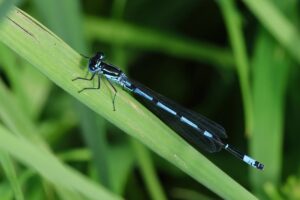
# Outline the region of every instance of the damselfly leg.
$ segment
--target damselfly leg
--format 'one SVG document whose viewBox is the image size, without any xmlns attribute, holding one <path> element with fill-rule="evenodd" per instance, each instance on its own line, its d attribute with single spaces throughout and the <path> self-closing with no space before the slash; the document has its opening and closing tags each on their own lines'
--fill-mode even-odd
<svg viewBox="0 0 300 200">
<path fill-rule="evenodd" d="M 116 88 L 115 88 L 109 79 L 105 76 L 106 79 L 109 83 L 112 88 L 113 88 L 114 92 L 112 103 L 113 103 L 113 111 L 116 111 L 115 106 L 115 100 L 117 92 Z"/>
<path fill-rule="evenodd" d="M 92 74 L 92 76 L 90 78 L 78 77 L 75 78 L 71 80 L 73 81 L 78 80 L 85 80 L 89 81 L 93 80 L 94 76 L 95 78 L 96 73 Z"/>
<path fill-rule="evenodd" d="M 96 74 L 97 74 L 98 82 L 98 83 L 97 87 L 86 87 L 78 91 L 78 93 L 80 93 L 85 90 L 98 89 L 100 89 L 101 81 L 101 75 L 100 73 L 93 73 L 91 77 L 90 78 L 78 77 L 75 78 L 71 80 L 73 81 L 80 80 L 88 81 L 92 81 L 94 78 Z M 114 94 L 113 95 L 112 101 L 113 107 L 113 111 L 116 111 L 115 106 L 115 102 L 117 91 L 117 90 L 113 85 L 109 79 L 105 76 L 106 79 L 110 85 L 113 89 Z"/>
<path fill-rule="evenodd" d="M 97 87 L 86 87 L 78 91 L 78 93 L 80 93 L 85 90 L 98 89 L 100 89 L 101 75 L 99 74 L 97 74 L 98 79 L 98 83 Z M 72 81 L 79 80 L 84 80 L 89 81 L 93 80 L 94 76 L 95 78 L 96 73 L 92 74 L 91 78 L 87 78 L 79 77 L 73 79 Z"/>
</svg>

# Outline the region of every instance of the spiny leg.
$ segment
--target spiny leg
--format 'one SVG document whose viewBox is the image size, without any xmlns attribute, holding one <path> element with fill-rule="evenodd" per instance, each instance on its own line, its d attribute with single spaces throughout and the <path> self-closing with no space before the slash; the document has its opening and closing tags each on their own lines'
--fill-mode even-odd
<svg viewBox="0 0 300 200">
<path fill-rule="evenodd" d="M 96 73 L 93 73 L 91 77 L 89 78 L 77 77 L 73 79 L 72 80 L 72 81 L 79 80 L 85 80 L 90 81 L 95 77 Z"/>
<path fill-rule="evenodd" d="M 82 89 L 77 92 L 80 93 L 85 90 L 92 89 L 100 89 L 100 84 L 101 76 L 99 73 L 97 77 L 98 77 L 98 86 L 96 87 L 87 87 Z M 91 79 L 93 78 L 95 74 L 93 74 L 93 77 L 89 80 L 93 80 Z M 83 80 L 85 80 L 84 78 Z"/>
<path fill-rule="evenodd" d="M 116 111 L 115 106 L 115 100 L 117 92 L 116 88 L 115 88 L 108 78 L 106 76 L 106 79 L 109 83 L 112 88 L 113 88 L 114 92 L 113 101 L 112 100 L 113 106 L 113 111 Z"/>
</svg>

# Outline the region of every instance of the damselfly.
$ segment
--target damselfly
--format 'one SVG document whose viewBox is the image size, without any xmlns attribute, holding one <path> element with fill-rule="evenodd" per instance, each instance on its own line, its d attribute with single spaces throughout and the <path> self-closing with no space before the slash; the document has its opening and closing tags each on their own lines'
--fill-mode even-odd
<svg viewBox="0 0 300 200">
<path fill-rule="evenodd" d="M 100 89 L 101 76 L 107 79 L 114 91 L 114 95 L 112 101 L 114 111 L 115 109 L 115 100 L 117 91 L 113 84 L 114 83 L 131 92 L 137 96 L 146 107 L 178 134 L 195 148 L 198 150 L 203 149 L 211 153 L 220 151 L 221 149 L 225 149 L 230 153 L 243 161 L 253 167 L 261 170 L 265 167 L 263 164 L 255 160 L 249 156 L 240 152 L 228 144 L 223 142 L 223 139 L 227 138 L 227 136 L 224 128 L 218 124 L 197 113 L 184 108 L 172 101 L 137 82 L 130 79 L 118 68 L 104 61 L 104 54 L 101 52 L 97 52 L 94 56 L 89 59 L 88 68 L 90 73 L 93 75 L 89 78 L 78 77 L 72 80 L 85 80 L 92 81 L 97 75 L 98 81 L 97 87 L 89 87 L 81 89 L 79 92 L 90 89 Z"/>
</svg>

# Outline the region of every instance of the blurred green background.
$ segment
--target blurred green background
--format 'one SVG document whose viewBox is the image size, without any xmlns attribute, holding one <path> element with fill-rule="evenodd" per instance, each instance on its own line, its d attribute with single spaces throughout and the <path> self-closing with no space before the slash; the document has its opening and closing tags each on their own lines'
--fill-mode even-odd
<svg viewBox="0 0 300 200">
<path fill-rule="evenodd" d="M 212 119 L 225 127 L 229 136 L 228 142 L 265 164 L 265 170 L 261 172 L 255 170 L 223 151 L 217 154 L 202 153 L 239 183 L 260 199 L 300 199 L 299 130 L 300 95 L 299 90 L 300 35 L 298 34 L 299 18 L 299 3 L 295 0 L 244 1 L 222 0 L 183 1 L 117 0 L 82 1 L 74 0 L 35 0 L 9 1 L 1 0 L 0 5 L 0 18 L 4 17 L 14 4 L 42 23 L 61 38 L 79 53 L 90 56 L 96 51 L 104 51 L 108 61 L 118 66 L 132 78 L 177 102 Z M 22 127 L 34 126 L 33 130 L 37 131 L 60 159 L 82 173 L 89 179 L 96 181 L 113 193 L 128 199 L 222 199 L 168 162 L 151 152 L 142 144 L 131 138 L 80 103 L 55 85 L 27 62 L 4 45 L 0 43 L 0 123 L 13 132 L 14 126 Z M 0 199 L 85 199 L 80 195 L 67 192 L 43 179 L 32 170 L 16 162 L 3 152 L 1 158 Z M 26 122 L 17 116 L 22 115 Z"/>
</svg>

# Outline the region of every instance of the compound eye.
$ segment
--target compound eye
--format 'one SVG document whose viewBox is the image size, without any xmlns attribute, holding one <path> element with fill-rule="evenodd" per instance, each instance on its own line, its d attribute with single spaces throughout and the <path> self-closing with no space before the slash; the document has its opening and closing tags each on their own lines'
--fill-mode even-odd
<svg viewBox="0 0 300 200">
<path fill-rule="evenodd" d="M 91 66 L 89 67 L 89 71 L 93 72 L 95 69 L 95 67 Z"/>
<path fill-rule="evenodd" d="M 103 52 L 97 52 L 97 58 L 100 60 L 104 60 L 105 56 Z"/>
</svg>

